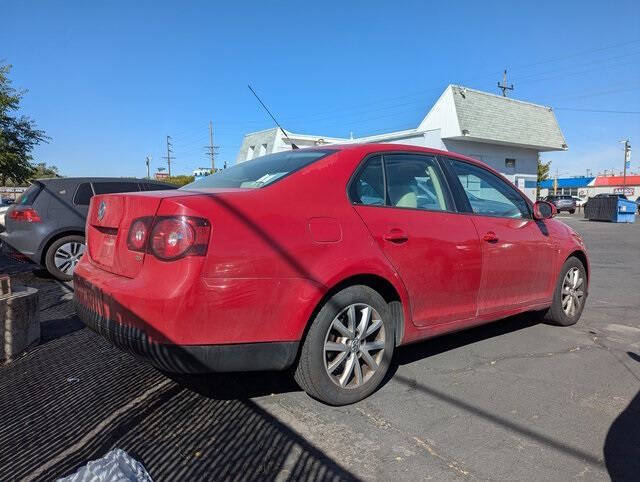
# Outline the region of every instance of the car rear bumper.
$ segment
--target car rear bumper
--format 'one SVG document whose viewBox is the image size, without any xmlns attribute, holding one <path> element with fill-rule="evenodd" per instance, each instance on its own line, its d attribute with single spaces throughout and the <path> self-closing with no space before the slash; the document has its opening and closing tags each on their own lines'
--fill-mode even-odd
<svg viewBox="0 0 640 482">
<path fill-rule="evenodd" d="M 83 259 L 74 272 L 74 298 L 77 313 L 85 324 L 121 349 L 147 359 L 163 370 L 183 373 L 274 370 L 284 369 L 292 364 L 296 356 L 301 335 L 292 334 L 285 317 L 286 311 L 261 312 L 256 309 L 269 304 L 245 303 L 252 298 L 237 299 L 235 292 L 239 290 L 246 292 L 246 280 L 238 280 L 237 287 L 232 281 L 224 280 L 225 288 L 233 288 L 233 295 L 229 298 L 211 290 L 197 277 L 190 283 L 181 282 L 182 277 L 176 269 L 172 273 L 173 283 L 161 283 L 157 277 L 146 278 L 144 273 L 134 280 L 103 271 Z M 255 296 L 277 299 L 276 295 L 264 290 Z M 272 281 L 270 285 L 279 286 Z"/>
<path fill-rule="evenodd" d="M 291 366 L 297 354 L 299 342 L 270 342 L 217 345 L 183 345 L 155 341 L 152 335 L 139 328 L 110 319 L 94 311 L 75 298 L 76 312 L 83 322 L 91 329 L 104 337 L 117 347 L 138 357 L 147 360 L 157 367 L 170 372 L 181 373 L 231 372 L 248 371 L 281 370 Z"/>
<path fill-rule="evenodd" d="M 33 233 L 23 230 L 17 232 L 13 231 L 9 232 L 4 229 L 0 234 L 0 240 L 30 259 L 37 264 L 40 264 L 41 258 L 41 252 Z"/>
</svg>

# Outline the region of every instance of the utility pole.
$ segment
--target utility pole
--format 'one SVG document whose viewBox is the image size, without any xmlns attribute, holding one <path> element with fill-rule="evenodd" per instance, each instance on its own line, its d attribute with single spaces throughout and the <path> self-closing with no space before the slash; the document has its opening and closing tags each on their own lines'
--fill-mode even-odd
<svg viewBox="0 0 640 482">
<path fill-rule="evenodd" d="M 558 169 L 557 167 L 554 181 L 554 195 L 558 194 L 557 193 L 558 177 Z"/>
<path fill-rule="evenodd" d="M 509 87 L 507 84 L 507 71 L 505 68 L 503 75 L 503 84 L 500 84 L 500 82 L 498 82 L 498 88 L 502 90 L 502 93 L 503 97 L 507 97 L 506 91 L 509 90 L 514 91 L 514 87 L 512 83 Z"/>
<path fill-rule="evenodd" d="M 627 138 L 624 142 L 624 157 L 623 180 L 623 189 L 622 193 L 626 195 L 626 176 L 627 168 L 630 167 L 630 162 L 631 148 L 630 143 Z"/>
<path fill-rule="evenodd" d="M 212 175 L 214 172 L 215 174 L 215 153 L 217 149 L 220 146 L 215 146 L 213 143 L 213 125 L 211 120 L 210 119 L 209 126 L 209 133 L 210 143 L 206 148 L 208 152 L 211 162 Z"/>
<path fill-rule="evenodd" d="M 146 161 L 147 175 L 147 179 L 150 179 L 150 166 L 151 156 L 146 156 Z"/>
<path fill-rule="evenodd" d="M 171 158 L 172 150 L 172 146 L 171 141 L 170 143 L 171 138 L 168 134 L 166 137 L 167 149 L 167 156 L 162 157 L 167 160 L 168 168 L 168 174 L 170 178 L 171 176 L 171 162 L 172 156 Z"/>
</svg>

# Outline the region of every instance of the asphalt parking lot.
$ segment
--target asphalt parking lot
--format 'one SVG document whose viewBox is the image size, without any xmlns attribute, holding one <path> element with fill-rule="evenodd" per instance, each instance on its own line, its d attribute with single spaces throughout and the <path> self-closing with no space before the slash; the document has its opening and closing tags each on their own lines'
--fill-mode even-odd
<svg viewBox="0 0 640 482">
<path fill-rule="evenodd" d="M 538 315 L 529 314 L 399 349 L 389 378 L 378 392 L 356 405 L 334 408 L 315 401 L 297 388 L 289 373 L 243 374 L 185 377 L 167 376 L 121 352 L 85 328 L 74 316 L 70 301 L 72 287 L 49 279 L 40 269 L 4 256 L 0 260 L 0 270 L 41 289 L 43 343 L 0 371 L 0 480 L 49 480 L 65 475 L 118 446 L 143 463 L 155 480 L 217 479 L 316 480 L 431 480 L 478 479 L 501 480 L 636 480 L 640 469 L 640 223 L 629 225 L 587 222 L 578 215 L 559 217 L 582 234 L 590 251 L 592 274 L 590 295 L 581 321 L 575 327 L 561 328 L 541 324 Z"/>
</svg>

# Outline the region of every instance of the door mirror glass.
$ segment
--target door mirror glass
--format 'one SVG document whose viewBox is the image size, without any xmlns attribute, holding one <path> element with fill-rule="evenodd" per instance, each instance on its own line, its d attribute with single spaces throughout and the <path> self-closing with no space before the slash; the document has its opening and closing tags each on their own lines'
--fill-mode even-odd
<svg viewBox="0 0 640 482">
<path fill-rule="evenodd" d="M 548 202 L 544 201 L 539 201 L 534 204 L 533 212 L 534 210 L 534 218 L 539 220 L 552 218 L 556 213 L 557 215 L 557 210 L 554 205 Z"/>
</svg>

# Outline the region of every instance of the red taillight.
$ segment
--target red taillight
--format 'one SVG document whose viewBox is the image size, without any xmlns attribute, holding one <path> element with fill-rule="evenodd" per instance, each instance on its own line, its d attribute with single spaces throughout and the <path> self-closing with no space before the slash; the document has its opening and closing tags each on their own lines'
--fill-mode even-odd
<svg viewBox="0 0 640 482">
<path fill-rule="evenodd" d="M 134 220 L 130 227 L 127 242 L 129 249 L 136 251 L 146 251 L 158 258 L 165 261 L 177 259 L 186 256 L 205 256 L 209 240 L 210 224 L 206 219 L 186 216 L 177 216 L 175 217 L 161 217 L 154 220 L 150 218 L 141 218 Z"/>
<path fill-rule="evenodd" d="M 36 210 L 32 208 L 17 208 L 10 211 L 9 214 L 9 218 L 16 221 L 35 222 L 41 222 L 41 219 Z"/>
<path fill-rule="evenodd" d="M 139 218 L 132 223 L 127 238 L 127 245 L 130 250 L 142 252 L 145 251 L 149 228 L 152 220 L 149 216 L 144 218 Z"/>
</svg>

